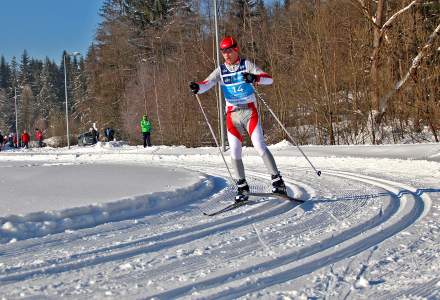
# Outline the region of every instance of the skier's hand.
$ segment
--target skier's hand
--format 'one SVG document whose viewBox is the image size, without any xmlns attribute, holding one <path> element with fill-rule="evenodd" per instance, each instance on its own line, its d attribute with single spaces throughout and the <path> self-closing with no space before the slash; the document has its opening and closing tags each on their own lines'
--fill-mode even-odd
<svg viewBox="0 0 440 300">
<path fill-rule="evenodd" d="M 257 78 L 257 76 L 253 74 L 249 73 L 244 73 L 242 74 L 244 79 L 246 83 L 251 83 L 251 84 L 255 82 L 256 82 Z"/>
<path fill-rule="evenodd" d="M 196 94 L 197 94 L 200 88 L 199 84 L 198 84 L 195 82 L 190 82 L 190 85 L 189 86 L 193 93 Z"/>
</svg>

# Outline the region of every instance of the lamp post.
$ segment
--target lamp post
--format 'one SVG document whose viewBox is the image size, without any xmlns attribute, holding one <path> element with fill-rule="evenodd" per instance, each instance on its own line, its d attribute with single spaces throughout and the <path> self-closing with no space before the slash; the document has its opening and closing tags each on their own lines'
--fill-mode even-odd
<svg viewBox="0 0 440 300">
<path fill-rule="evenodd" d="M 218 86 L 218 106 L 219 114 L 221 142 L 221 148 L 224 153 L 226 151 L 225 140 L 225 134 L 224 113 L 224 105 L 222 97 L 221 88 L 221 84 L 219 81 Z M 214 11 L 215 33 L 215 39 L 216 51 L 217 67 L 221 66 L 220 65 L 219 45 L 218 28 L 217 16 L 218 12 L 217 7 L 217 0 L 214 0 Z"/>
<path fill-rule="evenodd" d="M 64 57 L 63 55 L 64 69 L 65 89 L 65 109 L 66 125 L 66 129 L 67 141 L 68 149 L 70 149 L 70 135 L 69 128 L 68 109 L 68 103 L 67 84 L 67 79 L 66 60 L 66 56 L 73 57 L 78 56 L 81 54 L 79 52 L 75 52 L 71 53 L 65 52 Z"/>
<path fill-rule="evenodd" d="M 17 96 L 18 98 L 16 87 L 14 87 L 14 100 L 15 114 L 16 132 L 17 148 L 18 146 L 19 139 L 18 132 L 18 117 L 17 100 Z"/>
</svg>

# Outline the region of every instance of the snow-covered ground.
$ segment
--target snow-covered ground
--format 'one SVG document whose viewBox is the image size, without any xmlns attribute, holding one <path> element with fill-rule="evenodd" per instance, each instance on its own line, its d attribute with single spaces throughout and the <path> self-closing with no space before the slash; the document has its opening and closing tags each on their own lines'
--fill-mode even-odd
<svg viewBox="0 0 440 300">
<path fill-rule="evenodd" d="M 195 148 L 155 146 L 147 149 L 115 143 L 82 148 L 60 149 L 50 148 L 0 152 L 0 299 L 57 299 L 62 296 L 73 299 L 171 299 L 176 298 L 199 299 L 395 299 L 440 299 L 440 144 L 371 146 L 307 146 L 302 148 L 322 174 L 319 178 L 298 150 L 286 141 L 270 147 L 291 193 L 307 202 L 301 205 L 269 197 L 253 197 L 248 205 L 212 218 L 202 214 L 231 203 L 234 193 L 228 172 L 216 148 Z M 261 160 L 251 147 L 244 150 L 244 162 L 251 189 L 256 192 L 268 192 L 270 179 Z"/>
</svg>

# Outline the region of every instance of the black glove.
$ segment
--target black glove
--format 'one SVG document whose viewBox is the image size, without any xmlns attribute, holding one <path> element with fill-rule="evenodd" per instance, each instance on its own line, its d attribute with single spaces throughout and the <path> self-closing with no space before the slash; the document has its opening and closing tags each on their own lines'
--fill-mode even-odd
<svg viewBox="0 0 440 300">
<path fill-rule="evenodd" d="M 190 82 L 190 85 L 189 86 L 193 93 L 196 94 L 197 94 L 200 88 L 199 84 L 198 84 L 195 82 Z"/>
<path fill-rule="evenodd" d="M 255 82 L 257 78 L 257 76 L 253 74 L 249 73 L 244 73 L 242 74 L 244 79 L 246 83 L 251 83 L 251 84 Z"/>
</svg>

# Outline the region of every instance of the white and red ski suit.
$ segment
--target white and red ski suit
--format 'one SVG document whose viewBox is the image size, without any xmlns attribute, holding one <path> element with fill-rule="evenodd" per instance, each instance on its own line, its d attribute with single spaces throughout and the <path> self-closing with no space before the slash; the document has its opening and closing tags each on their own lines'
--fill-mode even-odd
<svg viewBox="0 0 440 300">
<path fill-rule="evenodd" d="M 216 68 L 204 81 L 198 82 L 199 86 L 199 94 L 207 91 L 220 81 L 226 104 L 226 114 L 227 136 L 231 151 L 232 162 L 238 179 L 244 179 L 245 175 L 242 160 L 242 146 L 243 136 L 246 131 L 249 135 L 254 147 L 263 160 L 269 172 L 273 175 L 278 175 L 278 170 L 275 161 L 264 140 L 263 133 L 256 106 L 256 99 L 253 85 L 244 81 L 243 73 L 250 73 L 256 76 L 256 84 L 261 85 L 269 85 L 273 83 L 272 77 L 263 71 L 253 63 L 246 59 L 238 59 L 236 63 L 230 65 L 225 63 Z"/>
</svg>

